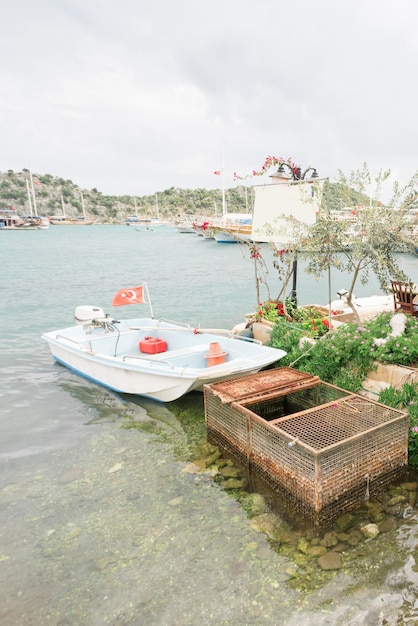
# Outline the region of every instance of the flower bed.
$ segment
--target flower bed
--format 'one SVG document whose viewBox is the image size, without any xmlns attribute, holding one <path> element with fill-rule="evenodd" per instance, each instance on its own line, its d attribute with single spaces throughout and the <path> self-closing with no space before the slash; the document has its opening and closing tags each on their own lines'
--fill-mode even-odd
<svg viewBox="0 0 418 626">
<path fill-rule="evenodd" d="M 289 301 L 284 304 L 279 302 L 269 300 L 259 304 L 255 313 L 252 317 L 253 323 L 253 333 L 255 338 L 267 344 L 270 341 L 272 329 L 275 324 L 287 324 L 297 331 L 299 338 L 306 337 L 316 339 L 324 335 L 329 331 L 330 325 L 329 312 L 328 308 L 317 305 L 307 305 L 299 307 L 295 307 L 293 303 Z M 343 321 L 339 317 L 342 311 L 334 311 L 331 318 L 336 321 Z"/>
</svg>

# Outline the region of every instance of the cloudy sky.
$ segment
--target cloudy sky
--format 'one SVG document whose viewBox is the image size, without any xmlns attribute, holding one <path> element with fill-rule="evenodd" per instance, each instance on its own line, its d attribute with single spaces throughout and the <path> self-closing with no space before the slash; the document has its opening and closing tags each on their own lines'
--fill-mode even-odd
<svg viewBox="0 0 418 626">
<path fill-rule="evenodd" d="M 96 188 L 106 194 L 146 195 L 173 187 L 190 188 L 219 188 L 221 179 L 212 173 L 223 168 L 226 188 L 234 186 L 233 173 L 245 176 L 260 168 L 267 155 L 289 158 L 302 167 L 315 166 L 321 176 L 335 177 L 339 168 L 347 174 L 367 162 L 373 170 L 391 168 L 397 180 L 409 179 L 418 168 L 418 127 L 416 122 L 418 99 L 418 3 L 414 0 L 287 0 L 117 0 L 16 0 L 2 3 L 0 49 L 0 171 L 29 169 L 36 173 L 63 177 L 87 189 Z"/>
</svg>

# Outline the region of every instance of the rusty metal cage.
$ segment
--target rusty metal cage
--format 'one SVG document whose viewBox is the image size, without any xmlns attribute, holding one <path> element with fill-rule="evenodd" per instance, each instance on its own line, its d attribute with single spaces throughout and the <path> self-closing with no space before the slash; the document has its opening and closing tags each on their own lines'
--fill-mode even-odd
<svg viewBox="0 0 418 626">
<path fill-rule="evenodd" d="M 408 434 L 408 419 L 406 413 L 396 410 L 321 381 L 316 377 L 288 368 L 279 368 L 237 379 L 205 386 L 205 417 L 209 437 L 258 471 L 268 483 L 292 501 L 292 508 L 308 516 L 316 526 L 331 522 L 344 511 L 360 505 L 366 494 L 373 493 L 404 474 L 407 464 Z"/>
</svg>

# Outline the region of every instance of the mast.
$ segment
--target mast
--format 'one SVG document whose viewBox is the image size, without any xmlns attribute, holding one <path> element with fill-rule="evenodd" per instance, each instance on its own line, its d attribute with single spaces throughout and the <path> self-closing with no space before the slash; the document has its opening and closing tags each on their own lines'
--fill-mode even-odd
<svg viewBox="0 0 418 626">
<path fill-rule="evenodd" d="M 158 195 L 159 194 L 155 193 L 156 210 L 157 216 L 158 221 L 159 219 L 159 210 L 158 199 Z"/>
<path fill-rule="evenodd" d="M 31 172 L 29 172 L 30 179 L 31 185 L 32 194 L 33 200 L 33 205 L 34 215 L 37 215 L 37 212 L 36 199 L 34 186 L 33 179 Z"/>
<path fill-rule="evenodd" d="M 26 179 L 27 195 L 28 197 L 29 213 L 31 217 L 33 215 L 32 210 L 32 204 L 30 192 L 29 182 L 27 178 Z"/>
<path fill-rule="evenodd" d="M 83 214 L 83 218 L 86 219 L 85 207 L 83 194 L 80 190 L 81 199 L 82 209 Z"/>
<path fill-rule="evenodd" d="M 64 219 L 66 218 L 65 211 L 65 209 L 63 196 L 61 193 L 61 202 L 63 214 Z"/>
</svg>

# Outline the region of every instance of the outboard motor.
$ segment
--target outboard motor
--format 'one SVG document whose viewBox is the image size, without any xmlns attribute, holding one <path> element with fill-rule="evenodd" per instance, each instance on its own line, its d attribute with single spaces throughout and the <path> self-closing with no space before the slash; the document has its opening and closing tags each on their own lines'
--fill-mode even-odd
<svg viewBox="0 0 418 626">
<path fill-rule="evenodd" d="M 75 310 L 74 317 L 77 324 L 82 325 L 90 324 L 94 321 L 103 321 L 106 317 L 105 313 L 101 308 L 93 306 L 78 306 Z"/>
</svg>

